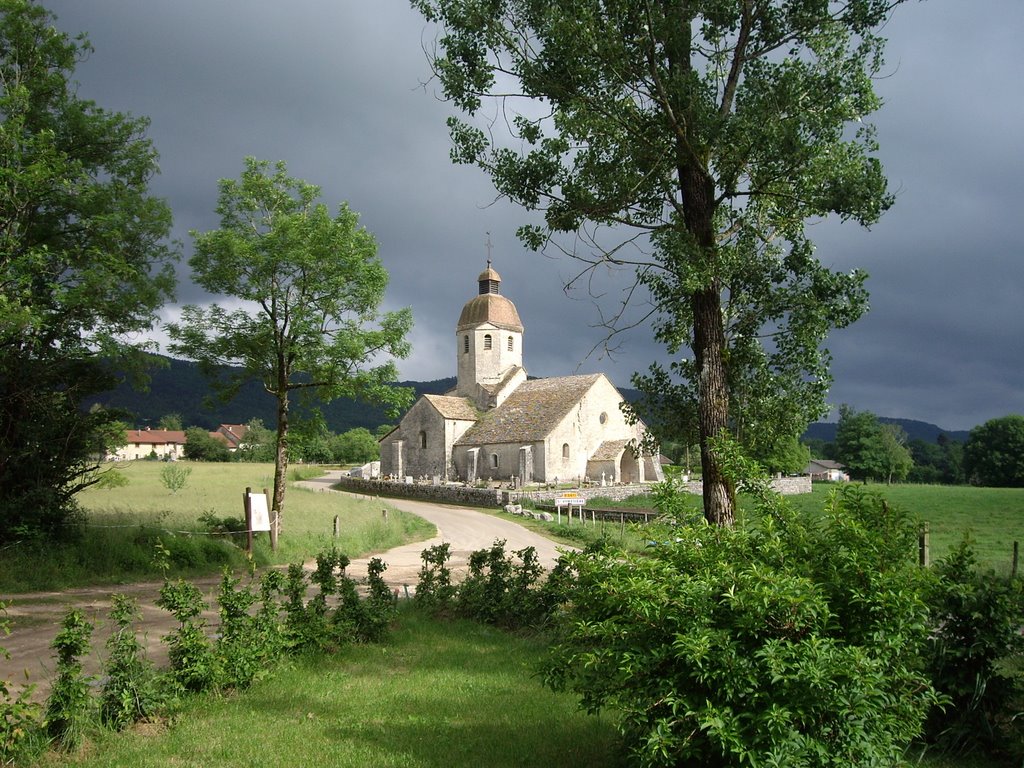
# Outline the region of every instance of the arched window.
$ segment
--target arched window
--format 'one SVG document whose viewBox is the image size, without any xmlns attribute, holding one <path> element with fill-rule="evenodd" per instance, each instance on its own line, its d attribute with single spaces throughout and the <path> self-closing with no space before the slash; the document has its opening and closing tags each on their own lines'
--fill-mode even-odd
<svg viewBox="0 0 1024 768">
<path fill-rule="evenodd" d="M 499 465 L 499 459 L 498 454 L 494 453 L 495 454 L 491 454 L 491 466 L 493 469 L 497 469 Z"/>
<path fill-rule="evenodd" d="M 420 431 L 419 436 L 420 449 L 425 449 L 427 446 L 427 435 L 425 431 Z"/>
<path fill-rule="evenodd" d="M 564 443 L 562 447 L 562 456 L 563 460 L 568 460 L 570 456 L 570 449 L 568 443 Z"/>
<path fill-rule="evenodd" d="M 484 350 L 492 350 L 492 338 L 490 334 L 486 334 L 484 337 Z"/>
<path fill-rule="evenodd" d="M 463 342 L 464 353 L 468 353 L 469 351 L 469 336 L 465 335 L 463 340 L 464 344 Z"/>
<path fill-rule="evenodd" d="M 514 349 L 514 341 L 512 336 L 507 337 L 507 350 L 511 353 Z"/>
</svg>

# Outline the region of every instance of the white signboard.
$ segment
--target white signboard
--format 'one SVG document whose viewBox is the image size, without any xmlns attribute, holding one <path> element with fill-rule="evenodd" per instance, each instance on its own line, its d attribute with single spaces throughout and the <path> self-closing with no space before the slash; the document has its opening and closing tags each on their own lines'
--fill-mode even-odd
<svg viewBox="0 0 1024 768">
<path fill-rule="evenodd" d="M 251 530 L 255 532 L 271 530 L 268 506 L 267 495 L 262 493 L 251 493 L 249 497 L 251 520 Z"/>
<path fill-rule="evenodd" d="M 576 507 L 574 506 L 582 507 L 585 503 L 586 499 L 574 493 L 566 493 L 555 499 L 556 507 Z"/>
</svg>

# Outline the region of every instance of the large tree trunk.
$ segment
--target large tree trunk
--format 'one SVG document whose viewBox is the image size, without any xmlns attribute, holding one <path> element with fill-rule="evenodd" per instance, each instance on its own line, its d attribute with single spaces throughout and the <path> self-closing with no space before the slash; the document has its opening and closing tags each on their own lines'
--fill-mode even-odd
<svg viewBox="0 0 1024 768">
<path fill-rule="evenodd" d="M 694 319 L 694 350 L 698 373 L 698 418 L 703 484 L 703 505 L 705 518 L 711 525 L 732 526 L 735 518 L 735 492 L 733 483 L 724 476 L 718 459 L 711 445 L 711 439 L 728 430 L 729 399 L 724 354 L 725 343 L 720 304 L 719 291 L 712 287 L 697 294 L 691 299 Z"/>
</svg>

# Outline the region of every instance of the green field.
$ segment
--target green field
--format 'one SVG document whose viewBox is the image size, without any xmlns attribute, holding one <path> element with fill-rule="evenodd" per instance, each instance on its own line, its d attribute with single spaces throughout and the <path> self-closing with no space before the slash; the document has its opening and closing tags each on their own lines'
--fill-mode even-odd
<svg viewBox="0 0 1024 768">
<path fill-rule="evenodd" d="M 1000 573 L 1009 573 L 1012 564 L 1013 542 L 1024 542 L 1024 489 L 904 484 L 888 486 L 871 484 L 866 487 L 880 495 L 893 505 L 905 510 L 929 525 L 932 562 L 944 556 L 969 533 L 981 564 Z M 813 494 L 787 497 L 794 505 L 810 511 L 821 510 L 837 486 L 828 484 L 815 484 Z"/>
<path fill-rule="evenodd" d="M 258 491 L 272 486 L 273 464 L 232 463 L 179 463 L 192 469 L 185 487 L 173 494 L 161 483 L 161 472 L 167 463 L 140 461 L 117 466 L 128 480 L 128 485 L 111 488 L 92 487 L 80 493 L 78 498 L 87 515 L 81 536 L 59 545 L 29 542 L 0 550 L 0 593 L 58 589 L 91 584 L 112 584 L 159 578 L 162 574 L 153 562 L 158 541 L 173 553 L 171 576 L 194 576 L 218 573 L 223 567 L 244 568 L 244 539 L 212 534 L 201 516 L 244 518 L 242 498 L 246 486 Z M 278 551 L 270 552 L 268 534 L 258 534 L 254 556 L 258 565 L 284 564 L 309 560 L 333 545 L 351 557 L 384 551 L 411 541 L 424 540 L 434 535 L 435 528 L 418 517 L 401 512 L 378 500 L 343 494 L 311 491 L 288 484 Z M 333 537 L 335 515 L 339 518 L 339 537 Z M 390 509 L 386 520 L 381 513 L 385 506 Z"/>
</svg>

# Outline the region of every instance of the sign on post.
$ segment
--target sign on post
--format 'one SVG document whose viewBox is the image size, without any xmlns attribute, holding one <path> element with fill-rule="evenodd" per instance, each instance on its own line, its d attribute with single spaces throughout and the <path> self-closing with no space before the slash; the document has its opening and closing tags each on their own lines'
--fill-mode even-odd
<svg viewBox="0 0 1024 768">
<path fill-rule="evenodd" d="M 251 513 L 251 522 L 250 529 L 254 532 L 271 531 L 267 494 L 259 493 L 257 494 L 249 494 L 250 507 Z"/>
<path fill-rule="evenodd" d="M 559 518 L 559 525 L 560 521 L 561 510 L 564 506 L 568 508 L 568 520 L 571 522 L 573 508 L 578 506 L 581 523 L 583 520 L 583 507 L 586 500 L 581 494 L 571 491 L 567 491 L 555 498 L 555 503 Z"/>
</svg>

